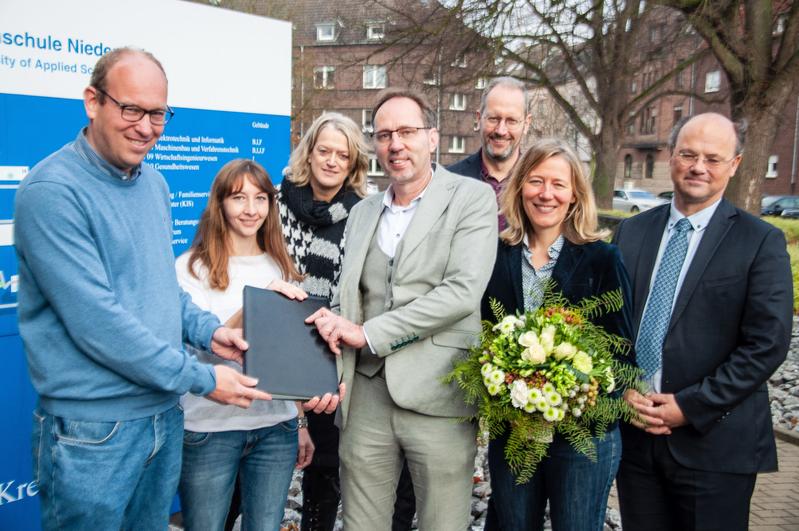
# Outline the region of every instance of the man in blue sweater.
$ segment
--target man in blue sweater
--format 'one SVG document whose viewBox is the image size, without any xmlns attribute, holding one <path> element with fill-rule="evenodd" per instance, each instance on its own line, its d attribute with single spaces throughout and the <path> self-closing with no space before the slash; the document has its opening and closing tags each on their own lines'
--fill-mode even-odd
<svg viewBox="0 0 799 531">
<path fill-rule="evenodd" d="M 182 350 L 183 340 L 228 359 L 240 360 L 246 345 L 238 331 L 223 327 L 212 314 L 199 310 L 177 285 L 171 245 L 170 205 L 167 186 L 161 174 L 141 162 L 160 136 L 172 113 L 167 104 L 167 80 L 161 64 L 150 54 L 133 49 L 117 49 L 98 60 L 83 100 L 90 124 L 70 143 L 38 164 L 19 187 L 15 208 L 15 240 L 20 270 L 19 323 L 32 381 L 41 399 L 34 415 L 34 477 L 40 487 L 43 529 L 165 529 L 181 466 L 183 418 L 178 399 L 188 392 L 247 408 L 254 399 L 271 399 L 268 394 L 254 389 L 255 381 L 226 366 L 202 364 Z"/>
</svg>

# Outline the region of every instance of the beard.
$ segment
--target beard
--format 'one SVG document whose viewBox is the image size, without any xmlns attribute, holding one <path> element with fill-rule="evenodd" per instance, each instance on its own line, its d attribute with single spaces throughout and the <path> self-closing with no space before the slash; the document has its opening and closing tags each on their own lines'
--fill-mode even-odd
<svg viewBox="0 0 799 531">
<path fill-rule="evenodd" d="M 489 158 L 498 162 L 503 162 L 512 157 L 518 147 L 519 143 L 518 141 L 514 142 L 514 138 L 495 134 L 490 134 L 490 135 L 482 137 L 482 148 Z M 510 140 L 508 147 L 501 151 L 496 151 L 488 141 L 493 139 L 498 140 L 506 139 Z"/>
</svg>

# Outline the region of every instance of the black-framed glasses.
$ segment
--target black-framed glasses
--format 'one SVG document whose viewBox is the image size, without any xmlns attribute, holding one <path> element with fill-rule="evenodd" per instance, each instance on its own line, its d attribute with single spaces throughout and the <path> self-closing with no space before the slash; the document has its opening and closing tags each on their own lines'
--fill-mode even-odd
<svg viewBox="0 0 799 531">
<path fill-rule="evenodd" d="M 394 133 L 398 135 L 399 139 L 404 141 L 412 138 L 421 130 L 425 130 L 434 129 L 431 127 L 415 127 L 405 126 L 392 130 L 382 130 L 372 133 L 372 137 L 380 144 L 386 144 L 390 143 Z"/>
<path fill-rule="evenodd" d="M 149 116 L 150 123 L 155 126 L 161 126 L 166 124 L 174 116 L 174 112 L 168 105 L 165 109 L 145 110 L 138 106 L 121 103 L 105 91 L 95 86 L 94 89 L 110 99 L 115 104 L 120 108 L 122 118 L 129 122 L 139 122 L 145 115 Z"/>
</svg>

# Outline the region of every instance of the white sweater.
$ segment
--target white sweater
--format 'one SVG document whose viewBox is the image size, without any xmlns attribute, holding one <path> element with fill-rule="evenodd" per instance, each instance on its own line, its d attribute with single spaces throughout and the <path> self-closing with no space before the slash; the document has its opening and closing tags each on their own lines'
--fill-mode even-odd
<svg viewBox="0 0 799 531">
<path fill-rule="evenodd" d="M 230 256 L 228 269 L 230 281 L 228 288 L 223 291 L 211 289 L 207 281 L 207 269 L 195 261 L 195 268 L 201 279 L 194 278 L 187 269 L 189 256 L 188 251 L 177 258 L 175 265 L 179 284 L 189 294 L 196 305 L 215 314 L 223 323 L 242 307 L 243 289 L 248 285 L 264 289 L 274 278 L 281 278 L 280 269 L 271 257 L 266 254 L 254 256 Z M 294 402 L 277 400 L 269 401 L 255 401 L 250 408 L 244 409 L 231 405 L 222 405 L 200 396 L 186 394 L 180 399 L 185 413 L 185 430 L 200 432 L 213 432 L 256 429 L 275 425 L 298 416 Z M 241 372 L 241 366 L 233 362 L 223 360 L 206 352 L 196 350 L 187 345 L 204 363 L 225 364 Z"/>
</svg>

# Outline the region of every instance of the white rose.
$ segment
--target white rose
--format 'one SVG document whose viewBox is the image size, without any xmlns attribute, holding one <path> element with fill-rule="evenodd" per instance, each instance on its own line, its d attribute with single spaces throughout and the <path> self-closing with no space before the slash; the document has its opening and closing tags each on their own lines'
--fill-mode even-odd
<svg viewBox="0 0 799 531">
<path fill-rule="evenodd" d="M 529 347 L 540 344 L 537 334 L 533 331 L 529 331 L 520 335 L 518 341 L 521 345 L 525 347 Z"/>
<path fill-rule="evenodd" d="M 510 391 L 511 400 L 514 407 L 522 409 L 527 404 L 528 398 L 528 389 L 524 380 L 518 379 L 513 382 Z"/>
<path fill-rule="evenodd" d="M 556 330 L 555 326 L 551 325 L 548 325 L 543 328 L 540 335 L 539 340 L 547 354 L 551 353 L 554 347 L 554 338 Z"/>
<path fill-rule="evenodd" d="M 580 350 L 572 359 L 572 364 L 575 369 L 585 374 L 590 374 L 593 368 L 593 364 L 590 355 Z"/>
<path fill-rule="evenodd" d="M 554 351 L 554 358 L 558 361 L 565 359 L 571 359 L 577 352 L 577 348 L 573 345 L 567 342 L 563 342 L 556 347 Z"/>
<path fill-rule="evenodd" d="M 529 347 L 524 350 L 521 355 L 522 359 L 531 363 L 536 364 L 540 364 L 546 362 L 546 353 L 543 346 L 540 344 L 536 344 Z"/>
</svg>

